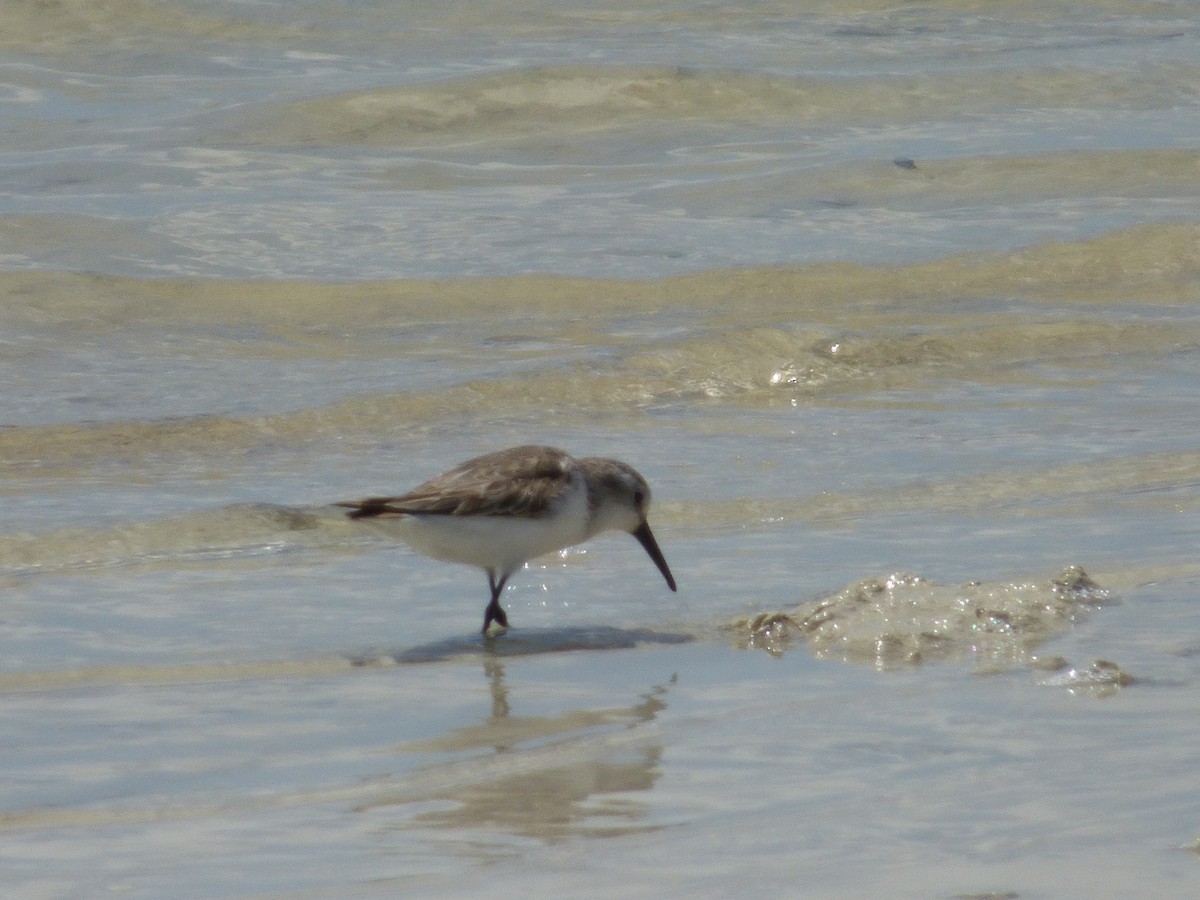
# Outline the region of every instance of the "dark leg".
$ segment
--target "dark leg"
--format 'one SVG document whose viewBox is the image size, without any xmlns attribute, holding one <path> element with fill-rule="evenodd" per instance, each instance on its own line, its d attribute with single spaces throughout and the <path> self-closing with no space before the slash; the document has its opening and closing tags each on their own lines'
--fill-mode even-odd
<svg viewBox="0 0 1200 900">
<path fill-rule="evenodd" d="M 490 624 L 494 621 L 504 629 L 508 628 L 507 616 L 499 601 L 500 595 L 509 576 L 506 574 L 497 581 L 493 570 L 488 570 L 488 579 L 491 592 L 491 600 L 485 611 L 485 617 L 482 632 L 486 638 Z"/>
</svg>

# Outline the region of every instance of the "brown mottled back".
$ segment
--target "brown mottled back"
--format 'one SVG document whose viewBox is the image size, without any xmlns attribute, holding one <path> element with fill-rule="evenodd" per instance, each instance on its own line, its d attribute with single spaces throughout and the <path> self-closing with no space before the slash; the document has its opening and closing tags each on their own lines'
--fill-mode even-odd
<svg viewBox="0 0 1200 900">
<path fill-rule="evenodd" d="M 376 497 L 336 504 L 353 510 L 348 515 L 352 519 L 419 514 L 457 516 L 480 515 L 500 515 L 533 518 L 545 515 L 553 502 L 569 484 L 575 467 L 574 460 L 565 452 L 552 447 L 522 446 L 484 455 L 468 461 L 428 481 L 406 494 L 392 497 Z"/>
</svg>

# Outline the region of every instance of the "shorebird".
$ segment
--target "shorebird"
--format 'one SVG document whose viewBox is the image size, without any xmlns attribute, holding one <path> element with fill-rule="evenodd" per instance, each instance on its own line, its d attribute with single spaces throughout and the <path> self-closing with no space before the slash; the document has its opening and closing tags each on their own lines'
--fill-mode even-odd
<svg viewBox="0 0 1200 900">
<path fill-rule="evenodd" d="M 677 590 L 675 581 L 646 519 L 652 493 L 644 478 L 628 464 L 613 459 L 590 457 L 576 459 L 562 450 L 545 446 L 520 446 L 473 458 L 402 495 L 340 502 L 335 505 L 350 509 L 349 518 L 387 520 L 395 534 L 420 553 L 439 560 L 477 566 L 485 570 L 491 594 L 482 629 L 485 638 L 493 622 L 505 630 L 509 622 L 499 599 L 509 577 L 532 558 L 581 543 L 607 530 L 626 531 L 636 538 L 662 573 L 671 591 Z"/>
</svg>

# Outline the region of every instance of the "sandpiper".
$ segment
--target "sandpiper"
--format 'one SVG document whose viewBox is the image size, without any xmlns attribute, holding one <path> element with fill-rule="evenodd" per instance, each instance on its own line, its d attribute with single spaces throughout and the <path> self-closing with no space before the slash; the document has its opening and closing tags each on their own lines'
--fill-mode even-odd
<svg viewBox="0 0 1200 900">
<path fill-rule="evenodd" d="M 623 530 L 637 538 L 674 592 L 676 583 L 646 519 L 651 496 L 646 480 L 628 464 L 614 459 L 591 457 L 576 459 L 562 450 L 545 446 L 520 446 L 476 457 L 428 481 L 406 494 L 336 503 L 350 509 L 350 519 L 385 519 L 395 526 L 395 533 L 415 550 L 436 559 L 478 566 L 487 573 L 491 597 L 485 612 L 483 633 L 486 637 L 493 622 L 505 630 L 509 623 L 499 598 L 509 577 L 530 559 L 583 542 L 606 530 Z"/>
</svg>

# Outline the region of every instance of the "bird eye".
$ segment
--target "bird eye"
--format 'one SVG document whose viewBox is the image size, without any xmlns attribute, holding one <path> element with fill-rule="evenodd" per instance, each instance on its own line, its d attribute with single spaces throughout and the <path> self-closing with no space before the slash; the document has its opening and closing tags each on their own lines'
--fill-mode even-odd
<svg viewBox="0 0 1200 900">
<path fill-rule="evenodd" d="M 635 490 L 633 494 L 633 499 L 636 506 L 641 507 L 645 501 L 645 492 L 641 490 Z"/>
</svg>

